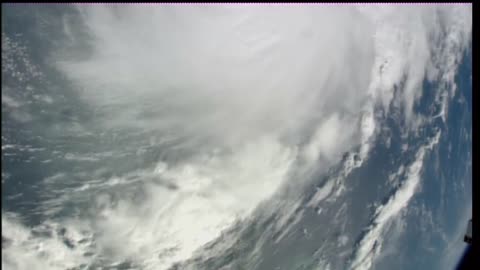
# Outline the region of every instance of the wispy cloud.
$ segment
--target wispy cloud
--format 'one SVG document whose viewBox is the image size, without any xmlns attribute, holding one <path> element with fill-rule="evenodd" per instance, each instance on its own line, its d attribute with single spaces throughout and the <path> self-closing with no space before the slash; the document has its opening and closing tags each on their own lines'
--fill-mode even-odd
<svg viewBox="0 0 480 270">
<path fill-rule="evenodd" d="M 440 135 L 440 131 L 434 138 L 432 138 L 428 144 L 421 147 L 417 152 L 415 160 L 407 169 L 406 178 L 396 192 L 389 199 L 384 205 L 379 206 L 376 210 L 372 223 L 369 227 L 368 231 L 359 243 L 354 256 L 351 266 L 352 269 L 370 269 L 376 257 L 379 253 L 381 249 L 383 235 L 382 234 L 389 224 L 401 211 L 407 207 L 409 201 L 413 197 L 420 182 L 424 159 L 426 152 L 431 149 L 438 143 Z"/>
</svg>

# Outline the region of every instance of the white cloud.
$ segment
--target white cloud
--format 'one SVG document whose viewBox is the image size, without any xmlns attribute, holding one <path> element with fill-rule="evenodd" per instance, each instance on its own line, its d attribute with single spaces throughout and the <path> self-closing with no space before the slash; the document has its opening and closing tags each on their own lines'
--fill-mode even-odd
<svg viewBox="0 0 480 270">
<path fill-rule="evenodd" d="M 145 198 L 139 203 L 128 199 L 129 188 L 124 192 L 126 197 L 114 203 L 110 197 L 99 197 L 102 211 L 90 219 L 88 230 L 100 233 L 98 249 L 111 252 L 113 257 L 130 258 L 148 268 L 165 269 L 177 261 L 188 259 L 196 249 L 217 237 L 237 219 L 248 217 L 256 206 L 273 195 L 286 182 L 300 182 L 303 178 L 289 179 L 296 171 L 309 172 L 318 167 L 327 168 L 355 146 L 359 147 L 358 159 L 350 152 L 341 176 L 328 181 L 310 203 L 317 204 L 330 197 L 339 196 L 344 189 L 343 178 L 366 160 L 375 138 L 378 123 L 374 113 L 374 106 L 381 104 L 386 111 L 393 99 L 393 88 L 408 74 L 404 91 L 399 97 L 406 110 L 405 117 L 415 124 L 418 119 L 411 109 L 420 92 L 419 88 L 428 67 L 439 65 L 428 62 L 433 56 L 449 64 L 437 74 L 449 74 L 455 70 L 455 59 L 444 60 L 447 51 L 431 51 L 431 36 L 441 32 L 432 22 L 448 20 L 456 23 L 449 38 L 452 50 L 464 44 L 470 32 L 468 21 L 457 18 L 466 10 L 456 10 L 451 14 L 442 14 L 449 9 L 431 7 L 365 6 L 317 6 L 215 5 L 209 6 L 83 5 L 78 8 L 93 37 L 93 54 L 83 60 L 56 57 L 57 68 L 75 83 L 83 100 L 103 113 L 94 120 L 107 131 L 113 128 L 131 128 L 181 138 L 173 150 L 166 150 L 166 155 L 175 154 L 178 148 L 191 150 L 189 155 L 175 162 L 168 160 L 156 168 L 140 168 L 136 179 L 145 186 Z M 377 214 L 378 224 L 383 224 L 402 209 L 414 192 L 421 164 L 410 168 L 411 179 Z M 47 203 L 58 206 L 81 197 L 95 187 L 106 186 L 92 180 L 71 194 L 64 194 Z M 176 184 L 176 189 L 168 189 L 143 179 L 150 177 Z M 112 190 L 127 182 L 124 174 L 107 183 Z M 65 259 L 71 263 L 78 263 L 78 253 L 65 253 Z M 64 26 L 71 42 L 76 41 L 65 20 Z M 369 249 L 373 245 L 368 234 L 363 247 Z M 370 234 L 377 234 L 383 225 L 378 225 Z M 69 158 L 98 158 L 94 155 Z M 286 210 L 285 217 L 295 214 Z M 2 43 L 11 42 L 2 36 Z M 359 257 L 366 257 L 362 248 Z M 55 262 L 47 258 L 45 263 Z"/>
<path fill-rule="evenodd" d="M 168 257 L 162 257 L 164 268 L 176 261 L 189 258 L 195 249 L 218 236 L 221 230 L 228 227 L 235 219 L 247 216 L 258 203 L 270 197 L 284 181 L 297 157 L 297 147 L 309 157 L 308 163 L 316 166 L 317 158 L 330 164 L 360 140 L 354 130 L 359 126 L 358 113 L 364 106 L 373 56 L 369 23 L 354 8 L 240 6 L 175 6 L 160 8 L 141 6 L 115 8 L 81 6 L 83 14 L 92 34 L 96 37 L 94 55 L 84 61 L 59 59 L 58 67 L 83 89 L 83 98 L 95 107 L 108 108 L 105 119 L 97 119 L 107 127 L 133 127 L 145 130 L 169 131 L 176 136 L 187 138 L 186 147 L 196 149 L 199 143 L 207 141 L 203 148 L 218 148 L 233 154 L 213 154 L 204 161 L 199 153 L 168 169 L 162 177 L 172 178 L 179 189 L 166 194 L 161 188 L 150 188 L 144 203 L 146 213 L 138 214 L 138 206 L 125 205 L 107 212 L 109 218 L 102 222 L 103 245 L 111 247 L 111 240 L 141 221 L 141 226 L 124 235 L 124 243 L 114 252 L 120 257 L 133 257 L 148 264 L 164 250 L 176 248 Z M 150 209 L 149 205 L 169 205 L 161 209 Z M 148 112 L 155 117 L 140 117 L 141 112 Z"/>
<path fill-rule="evenodd" d="M 438 143 L 440 135 L 440 131 L 428 143 L 420 148 L 417 153 L 414 162 L 407 168 L 406 177 L 399 188 L 389 199 L 385 204 L 378 207 L 375 212 L 374 219 L 367 232 L 360 242 L 358 247 L 355 251 L 354 258 L 351 264 L 351 269 L 370 269 L 381 249 L 383 233 L 390 223 L 402 210 L 406 208 L 410 200 L 414 195 L 421 180 L 421 173 L 423 166 L 424 157 L 427 150 L 431 149 Z"/>
<path fill-rule="evenodd" d="M 371 49 L 368 24 L 352 8 L 272 7 L 250 6 L 234 7 L 187 7 L 152 8 L 143 6 L 116 9 L 117 13 L 96 6 L 92 8 L 85 7 L 86 19 L 97 39 L 95 55 L 82 62 L 61 61 L 60 66 L 71 78 L 76 79 L 85 87 L 87 99 L 100 106 L 105 104 L 118 106 L 118 113 L 106 123 L 124 125 L 140 124 L 142 128 L 179 129 L 179 123 L 183 123 L 182 129 L 190 136 L 212 136 L 220 142 L 237 142 L 267 133 L 295 133 L 297 129 L 314 124 L 317 119 L 341 109 L 355 115 L 367 88 Z M 137 118 L 140 110 L 151 110 L 163 117 L 148 120 Z M 359 18 L 355 23 L 336 19 L 335 16 Z M 354 63 L 348 63 L 353 58 L 358 60 Z M 362 45 L 350 47 L 351 43 Z M 356 33 L 361 31 L 366 37 Z"/>
<path fill-rule="evenodd" d="M 83 253 L 87 250 L 82 245 L 77 243 L 82 237 L 81 233 L 75 230 L 74 224 L 80 224 L 80 220 L 72 224 L 67 224 L 69 227 L 64 236 L 60 235 L 58 225 L 54 223 L 50 224 L 46 223 L 44 225 L 33 228 L 29 228 L 21 224 L 21 222 L 14 214 L 2 212 L 2 237 L 7 238 L 7 247 L 2 248 L 2 268 L 7 269 L 30 269 L 34 270 L 47 269 L 64 269 L 74 267 L 84 263 L 88 262 L 88 258 L 83 257 Z M 68 238 L 72 243 L 76 245 L 75 249 L 68 248 L 63 241 Z"/>
<path fill-rule="evenodd" d="M 339 119 L 339 115 L 335 114 L 322 121 L 322 122 L 315 132 L 309 144 L 305 148 L 305 155 L 310 162 L 315 162 L 319 159 L 324 162 L 331 163 L 333 158 L 339 159 L 343 153 L 352 147 L 355 140 L 352 138 L 357 127 L 351 125 L 352 121 L 341 119 Z"/>
</svg>

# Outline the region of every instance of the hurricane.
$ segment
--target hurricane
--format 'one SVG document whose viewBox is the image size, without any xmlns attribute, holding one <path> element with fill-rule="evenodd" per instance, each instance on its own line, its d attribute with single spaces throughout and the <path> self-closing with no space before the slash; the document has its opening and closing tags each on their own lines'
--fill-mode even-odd
<svg viewBox="0 0 480 270">
<path fill-rule="evenodd" d="M 467 246 L 462 240 L 467 220 L 471 218 L 472 92 L 472 4 L 123 4 L 2 4 L 2 269 L 156 269 L 160 270 L 187 269 L 453 269 Z"/>
</svg>

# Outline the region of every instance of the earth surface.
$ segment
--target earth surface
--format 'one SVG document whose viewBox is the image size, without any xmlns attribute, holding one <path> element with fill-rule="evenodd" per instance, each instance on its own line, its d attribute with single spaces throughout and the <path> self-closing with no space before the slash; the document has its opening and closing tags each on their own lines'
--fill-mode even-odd
<svg viewBox="0 0 480 270">
<path fill-rule="evenodd" d="M 59 4 L 2 4 L 2 269 L 208 269 L 454 269 L 468 244 L 462 241 L 472 210 L 472 92 L 471 5 L 207 5 L 99 4 L 81 5 Z"/>
</svg>

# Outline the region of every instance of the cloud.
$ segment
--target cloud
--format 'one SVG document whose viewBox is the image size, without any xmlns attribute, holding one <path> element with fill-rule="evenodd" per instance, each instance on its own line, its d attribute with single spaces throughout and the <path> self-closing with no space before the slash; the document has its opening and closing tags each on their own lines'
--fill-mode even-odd
<svg viewBox="0 0 480 270">
<path fill-rule="evenodd" d="M 453 60 L 436 73 L 428 70 L 442 65 L 429 59 L 444 59 L 447 51 L 431 51 L 432 39 L 442 35 L 436 23 L 452 20 L 447 8 L 425 7 L 356 6 L 178 5 L 165 6 L 129 5 L 78 5 L 78 9 L 91 37 L 91 55 L 72 52 L 74 58 L 60 52 L 53 56 L 56 66 L 72 83 L 83 101 L 95 110 L 94 126 L 105 132 L 114 130 L 134 134 L 131 142 L 143 141 L 153 147 L 171 146 L 162 150 L 162 157 L 138 171 L 111 177 L 106 184 L 91 179 L 46 203 L 50 207 L 67 205 L 67 202 L 87 201 L 94 214 L 88 217 L 87 231 L 98 233 L 96 253 L 110 254 L 113 260 L 127 258 L 147 268 L 166 269 L 176 262 L 189 259 L 192 254 L 238 220 L 246 219 L 259 204 L 274 195 L 282 185 L 307 181 L 308 177 L 290 177 L 336 164 L 345 152 L 350 151 L 341 176 L 334 179 L 317 192 L 315 203 L 342 194 L 343 178 L 368 158 L 379 125 L 375 110 L 379 105 L 386 112 L 394 99 L 394 86 L 406 85 L 397 99 L 405 106 L 405 118 L 414 123 L 418 118 L 411 108 L 421 93 L 419 88 L 426 72 L 432 76 L 452 72 L 456 67 Z M 412 179 L 375 216 L 379 224 L 383 224 L 399 211 L 412 195 L 420 165 L 411 168 Z M 464 44 L 470 34 L 468 19 L 455 22 L 459 29 L 452 29 L 452 50 Z M 359 256 L 369 258 L 364 251 L 373 245 L 370 236 L 378 234 L 383 225 L 378 225 L 367 237 Z M 78 42 L 68 21 L 62 20 L 69 43 Z M 76 252 L 65 253 L 65 260 L 73 264 L 84 261 Z M 99 155 L 69 155 L 77 162 L 98 157 L 109 158 Z M 153 139 L 135 135 L 137 131 L 153 134 Z M 456 19 L 465 9 L 452 14 Z M 57 247 L 52 244 L 49 252 L 54 253 Z M 143 198 L 135 198 L 139 188 Z M 47 263 L 57 262 L 46 258 Z"/>
<path fill-rule="evenodd" d="M 40 226 L 30 228 L 22 225 L 21 220 L 15 215 L 11 213 L 4 213 L 2 210 L 2 267 L 9 269 L 64 269 L 74 267 L 87 262 L 89 258 L 84 257 L 82 253 L 86 251 L 79 241 L 83 239 L 79 231 L 76 231 L 73 224 L 67 224 L 69 229 L 63 233 L 56 223 L 50 224 L 46 222 Z M 65 245 L 66 240 L 77 247 L 73 249 Z M 3 240 L 6 239 L 6 246 L 4 247 Z M 75 224 L 81 224 L 78 220 Z"/>
<path fill-rule="evenodd" d="M 84 61 L 59 60 L 59 68 L 84 88 L 86 99 L 98 106 L 110 106 L 116 112 L 108 114 L 107 124 L 125 126 L 135 124 L 144 128 L 171 129 L 192 136 L 214 137 L 219 142 L 233 143 L 261 136 L 266 133 L 289 134 L 306 127 L 342 108 L 342 112 L 355 114 L 364 97 L 368 81 L 368 71 L 371 64 L 371 42 L 368 23 L 352 8 L 326 8 L 246 6 L 195 7 L 181 6 L 152 8 L 145 6 L 125 6 L 114 9 L 99 6 L 82 8 L 86 21 L 96 39 L 94 55 Z M 162 117 L 140 118 L 139 113 L 143 110 Z M 359 18 L 355 23 L 340 20 L 335 16 Z M 350 61 L 353 57 L 357 59 L 353 67 Z M 353 43 L 361 46 L 349 46 Z"/>
<path fill-rule="evenodd" d="M 124 199 L 118 207 L 107 209 L 99 224 L 102 236 L 100 243 L 118 257 L 127 257 L 156 267 L 167 267 L 177 261 L 188 259 L 194 250 L 214 239 L 237 219 L 246 218 L 259 203 L 270 197 L 286 181 L 291 170 L 296 170 L 296 161 L 304 157 L 307 166 L 316 166 L 317 161 L 332 164 L 361 139 L 356 131 L 359 121 L 358 114 L 365 105 L 373 53 L 371 25 L 354 7 L 348 7 L 218 6 L 173 6 L 152 8 L 140 6 L 79 6 L 94 41 L 92 56 L 81 60 L 57 58 L 57 67 L 80 88 L 84 100 L 105 113 L 96 120 L 107 129 L 114 128 L 149 130 L 160 133 L 167 132 L 183 140 L 176 146 L 189 149 L 193 154 L 177 162 L 164 161 L 168 170 L 157 176 L 170 179 L 179 189 L 172 191 L 150 186 L 140 207 Z M 121 246 L 115 242 L 119 234 L 124 235 Z M 164 205 L 163 209 L 151 209 L 151 205 Z"/>
<path fill-rule="evenodd" d="M 426 151 L 431 149 L 438 143 L 440 135 L 440 131 L 428 143 L 420 148 L 417 153 L 414 161 L 407 169 L 406 178 L 398 189 L 389 199 L 385 204 L 378 207 L 375 211 L 374 217 L 367 233 L 361 240 L 356 250 L 351 266 L 352 269 L 370 269 L 381 249 L 382 241 L 382 234 L 389 225 L 392 220 L 407 206 L 409 201 L 413 197 L 420 182 L 424 158 Z"/>
</svg>

